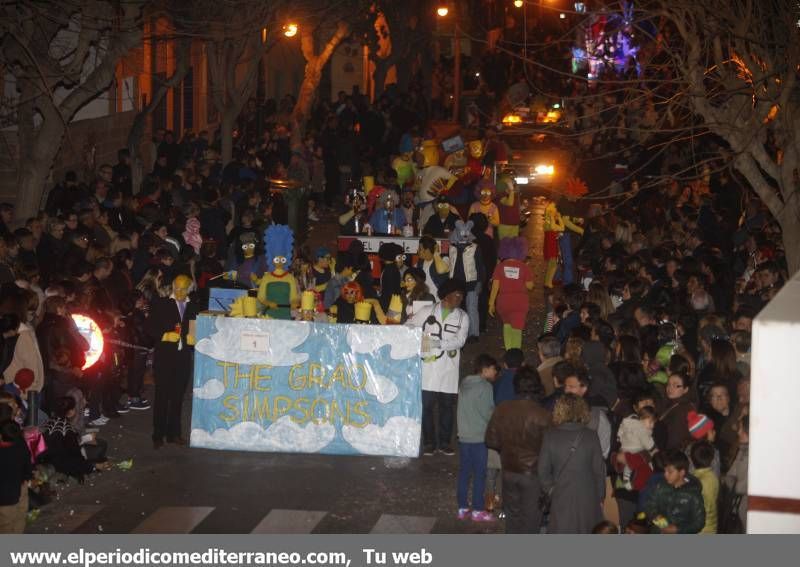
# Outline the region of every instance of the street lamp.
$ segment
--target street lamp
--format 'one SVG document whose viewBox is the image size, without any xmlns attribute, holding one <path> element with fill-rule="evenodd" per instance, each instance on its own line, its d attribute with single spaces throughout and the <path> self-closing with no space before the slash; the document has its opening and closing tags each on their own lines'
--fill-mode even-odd
<svg viewBox="0 0 800 567">
<path fill-rule="evenodd" d="M 524 1 L 522 0 L 514 0 L 514 5 L 516 8 L 520 8 L 523 7 L 524 3 Z"/>
<path fill-rule="evenodd" d="M 461 85 L 461 49 L 458 22 L 455 11 L 455 6 L 454 4 L 453 17 L 454 39 L 454 49 L 453 53 L 454 59 L 454 75 L 453 98 L 453 121 L 459 124 L 459 104 Z M 441 5 L 437 10 L 437 16 L 444 18 L 449 14 L 450 11 L 447 5 Z"/>
<path fill-rule="evenodd" d="M 286 25 L 283 28 L 284 35 L 287 37 L 293 37 L 297 34 L 298 30 L 298 28 L 297 24 L 291 23 Z"/>
</svg>

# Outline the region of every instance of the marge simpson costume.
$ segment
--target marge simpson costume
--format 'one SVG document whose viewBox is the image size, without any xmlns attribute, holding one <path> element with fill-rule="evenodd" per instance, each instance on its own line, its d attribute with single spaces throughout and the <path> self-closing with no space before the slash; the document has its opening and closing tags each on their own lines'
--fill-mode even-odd
<svg viewBox="0 0 800 567">
<path fill-rule="evenodd" d="M 291 309 L 299 307 L 300 301 L 296 279 L 288 269 L 292 261 L 293 249 L 293 233 L 287 225 L 272 225 L 264 232 L 264 239 L 268 272 L 261 278 L 257 296 L 260 303 L 266 307 L 265 314 L 271 318 L 278 319 L 291 319 Z"/>
</svg>

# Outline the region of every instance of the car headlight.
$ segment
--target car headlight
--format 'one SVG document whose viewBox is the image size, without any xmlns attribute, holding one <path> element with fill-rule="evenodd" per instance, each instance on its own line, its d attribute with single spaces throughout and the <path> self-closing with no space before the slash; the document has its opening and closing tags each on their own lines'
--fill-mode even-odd
<svg viewBox="0 0 800 567">
<path fill-rule="evenodd" d="M 535 173 L 538 175 L 554 175 L 554 165 L 548 165 L 540 164 L 535 167 Z"/>
<path fill-rule="evenodd" d="M 515 180 L 518 185 L 524 185 L 529 183 L 529 178 L 525 177 L 516 177 Z"/>
</svg>

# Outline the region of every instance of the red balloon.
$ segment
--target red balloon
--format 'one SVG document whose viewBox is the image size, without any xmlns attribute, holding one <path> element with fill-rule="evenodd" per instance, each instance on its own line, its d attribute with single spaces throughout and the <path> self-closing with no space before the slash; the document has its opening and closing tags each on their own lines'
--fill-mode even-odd
<svg viewBox="0 0 800 567">
<path fill-rule="evenodd" d="M 34 382 L 34 374 L 32 370 L 28 368 L 21 368 L 16 374 L 14 379 L 15 383 L 22 391 L 26 391 Z"/>
</svg>

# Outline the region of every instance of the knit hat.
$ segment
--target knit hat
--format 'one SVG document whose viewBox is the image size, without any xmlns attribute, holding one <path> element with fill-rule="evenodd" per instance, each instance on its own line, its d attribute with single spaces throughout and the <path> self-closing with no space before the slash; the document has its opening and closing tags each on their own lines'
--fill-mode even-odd
<svg viewBox="0 0 800 567">
<path fill-rule="evenodd" d="M 703 439 L 708 433 L 714 429 L 714 425 L 713 421 L 703 414 L 700 414 L 693 410 L 689 410 L 687 417 L 689 431 L 693 438 L 698 439 Z"/>
</svg>

